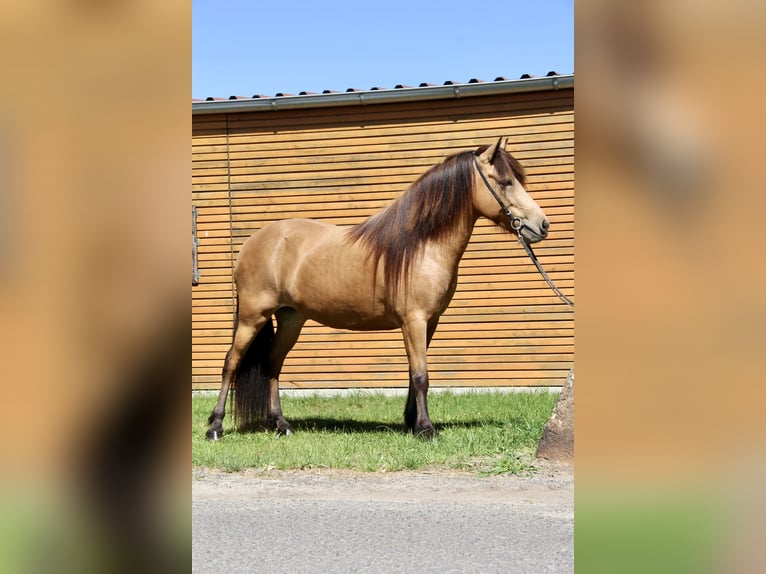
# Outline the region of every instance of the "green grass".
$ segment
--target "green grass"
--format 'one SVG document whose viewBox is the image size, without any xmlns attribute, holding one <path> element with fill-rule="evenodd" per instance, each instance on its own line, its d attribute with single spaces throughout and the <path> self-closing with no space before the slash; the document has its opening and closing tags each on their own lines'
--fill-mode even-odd
<svg viewBox="0 0 766 574">
<path fill-rule="evenodd" d="M 471 469 L 484 474 L 528 474 L 535 471 L 532 463 L 537 444 L 557 398 L 557 394 L 541 391 L 528 393 L 481 392 L 464 394 L 434 393 L 429 394 L 429 412 L 438 436 L 430 440 L 413 437 L 403 429 L 402 416 L 405 398 L 361 393 L 343 397 L 282 397 L 283 412 L 295 431 L 292 436 L 276 439 L 273 432 L 234 433 L 230 414 L 224 421 L 225 436 L 220 441 L 205 441 L 206 422 L 216 399 L 212 397 L 193 397 L 192 460 L 194 466 L 234 471 L 250 468 L 265 470 L 278 469 L 342 468 L 368 472 L 434 468 Z"/>
</svg>

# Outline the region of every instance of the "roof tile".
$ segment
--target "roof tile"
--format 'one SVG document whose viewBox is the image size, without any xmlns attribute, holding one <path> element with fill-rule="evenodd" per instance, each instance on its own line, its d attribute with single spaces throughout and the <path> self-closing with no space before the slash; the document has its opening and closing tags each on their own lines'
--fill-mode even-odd
<svg viewBox="0 0 766 574">
<path fill-rule="evenodd" d="M 236 96 L 232 95 L 227 98 L 215 97 L 210 96 L 204 99 L 192 98 L 192 102 L 213 101 L 238 100 L 256 99 L 276 97 L 284 97 L 296 95 L 283 92 L 278 92 L 272 96 L 256 94 L 250 97 L 244 96 Z M 368 91 L 377 91 L 391 89 L 403 89 L 412 88 L 413 86 L 398 84 L 391 88 L 387 88 L 379 86 L 370 87 Z M 441 84 L 445 86 L 458 85 L 466 82 L 462 82 L 451 80 L 448 80 Z M 425 88 L 438 86 L 439 85 L 426 82 L 419 83 L 417 88 Z M 363 92 L 367 90 L 350 87 L 344 91 L 348 93 Z M 493 79 L 494 82 L 510 81 L 510 77 L 498 76 Z M 471 78 L 467 83 L 471 84 L 486 83 L 485 81 L 477 78 Z M 305 91 L 300 91 L 299 95 L 303 96 L 320 95 L 315 92 Z M 320 94 L 337 94 L 341 92 L 335 90 L 325 89 Z M 523 73 L 518 79 L 529 79 L 537 77 L 527 73 Z M 548 77 L 560 75 L 557 71 L 550 71 L 545 75 Z"/>
</svg>

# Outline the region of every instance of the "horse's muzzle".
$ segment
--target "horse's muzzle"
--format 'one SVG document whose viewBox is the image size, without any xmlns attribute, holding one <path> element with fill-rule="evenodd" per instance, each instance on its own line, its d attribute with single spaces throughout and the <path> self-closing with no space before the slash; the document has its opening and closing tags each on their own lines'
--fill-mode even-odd
<svg viewBox="0 0 766 574">
<path fill-rule="evenodd" d="M 536 243 L 546 238 L 548 234 L 549 224 L 547 220 L 543 220 L 543 222 L 539 228 L 535 229 L 526 224 L 522 225 L 518 231 L 528 243 Z"/>
</svg>

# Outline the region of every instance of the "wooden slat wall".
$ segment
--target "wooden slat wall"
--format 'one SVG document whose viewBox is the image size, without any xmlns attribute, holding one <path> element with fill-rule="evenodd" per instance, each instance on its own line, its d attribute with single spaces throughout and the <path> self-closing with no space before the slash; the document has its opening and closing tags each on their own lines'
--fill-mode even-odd
<svg viewBox="0 0 766 574">
<path fill-rule="evenodd" d="M 510 149 L 528 171 L 528 190 L 543 208 L 551 221 L 551 235 L 534 249 L 553 280 L 571 298 L 574 286 L 574 134 L 573 89 L 566 90 L 451 100 L 316 109 L 193 116 L 193 203 L 198 209 L 200 285 L 192 287 L 193 389 L 218 388 L 224 356 L 230 343 L 233 311 L 232 264 L 242 242 L 253 232 L 271 221 L 296 217 L 311 217 L 342 225 L 354 225 L 383 208 L 405 190 L 425 170 L 453 152 L 476 147 L 508 135 Z M 428 354 L 432 386 L 540 386 L 562 384 L 573 361 L 573 313 L 555 297 L 513 238 L 480 220 L 461 264 L 458 290 L 437 331 Z M 400 332 L 359 333 L 338 331 L 309 322 L 286 362 L 281 379 L 283 388 L 397 387 L 407 386 L 407 364 Z"/>
</svg>

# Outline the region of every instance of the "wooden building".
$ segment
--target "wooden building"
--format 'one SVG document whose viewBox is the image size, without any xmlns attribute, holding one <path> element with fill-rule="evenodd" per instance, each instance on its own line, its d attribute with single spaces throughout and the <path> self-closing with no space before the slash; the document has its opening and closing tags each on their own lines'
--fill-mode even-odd
<svg viewBox="0 0 766 574">
<path fill-rule="evenodd" d="M 508 148 L 524 165 L 528 174 L 527 189 L 552 222 L 549 237 L 534 248 L 554 282 L 571 298 L 574 286 L 574 75 L 551 75 L 543 77 L 418 87 L 228 99 L 193 102 L 193 216 L 195 220 L 197 280 L 192 281 L 192 329 L 193 389 L 218 389 L 223 359 L 230 343 L 235 296 L 231 269 L 242 241 L 266 223 L 287 218 L 310 217 L 341 225 L 354 225 L 385 207 L 430 167 L 452 153 L 508 137 Z M 570 309 L 555 297 L 515 239 L 480 219 L 461 264 L 457 292 L 438 329 L 428 354 L 431 386 L 557 386 L 563 383 L 573 362 L 574 317 Z M 281 379 L 282 389 L 407 387 L 407 364 L 400 331 L 365 333 L 332 330 L 309 321 L 285 364 Z"/>
</svg>

